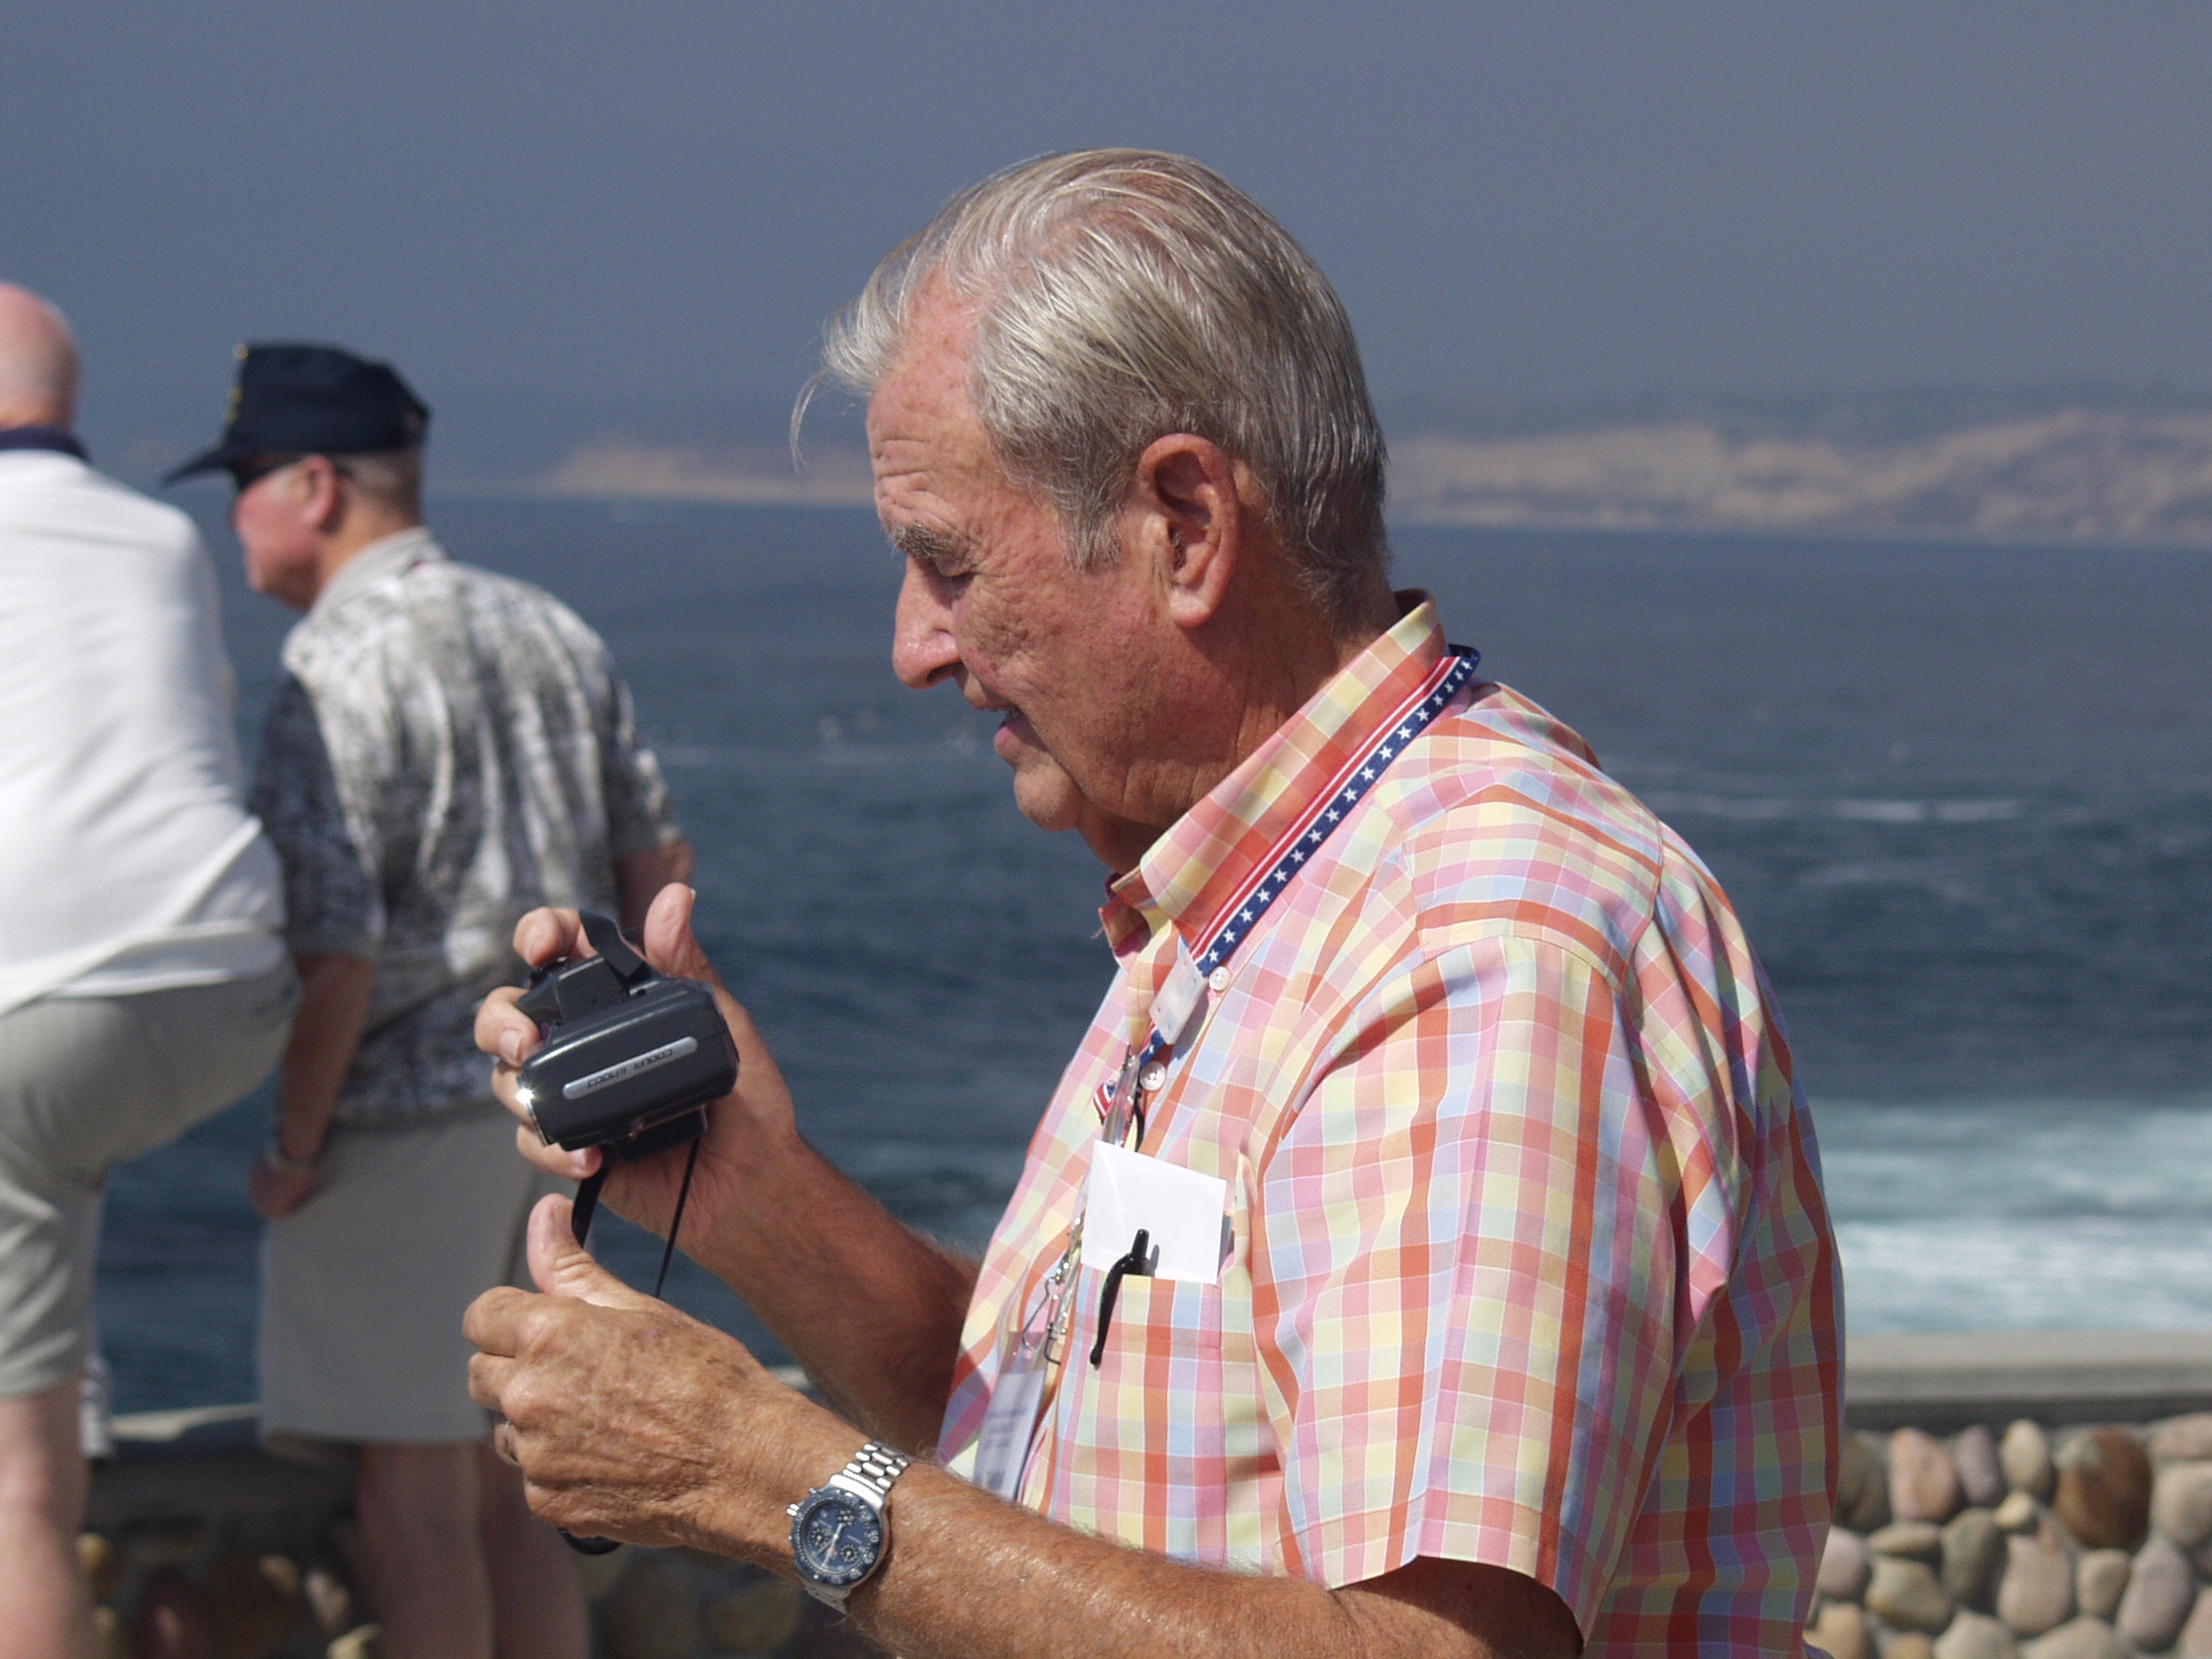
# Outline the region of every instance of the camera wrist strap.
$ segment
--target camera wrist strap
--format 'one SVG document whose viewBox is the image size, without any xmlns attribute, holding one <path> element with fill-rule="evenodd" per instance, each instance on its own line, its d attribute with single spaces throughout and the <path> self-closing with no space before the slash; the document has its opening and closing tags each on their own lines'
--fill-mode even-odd
<svg viewBox="0 0 2212 1659">
<path fill-rule="evenodd" d="M 652 1294 L 656 1300 L 660 1299 L 672 1258 L 699 1152 L 700 1140 L 695 1139 L 689 1144 L 683 1174 Z"/>
<path fill-rule="evenodd" d="M 599 1196 L 611 1164 L 602 1152 L 602 1160 L 598 1168 L 580 1182 L 573 1202 L 572 1215 L 572 1232 L 580 1247 L 587 1243 Z"/>
<path fill-rule="evenodd" d="M 700 1141 L 694 1138 L 689 1145 L 682 1178 L 652 1293 L 655 1299 L 661 1298 L 674 1250 L 677 1234 L 686 1206 L 699 1152 Z M 609 1160 L 601 1162 L 600 1166 L 579 1184 L 572 1210 L 572 1231 L 580 1247 L 586 1243 L 603 1184 L 612 1165 Z"/>
<path fill-rule="evenodd" d="M 580 1247 L 585 1243 L 611 1161 L 602 1155 L 601 1165 L 579 1184 L 572 1208 L 572 1232 Z M 662 1294 L 687 1199 L 699 1151 L 700 1139 L 693 1139 L 689 1144 L 683 1175 L 652 1295 L 658 1300 Z M 565 1529 L 558 1529 L 560 1538 L 576 1552 L 590 1556 L 604 1555 L 621 1546 L 618 1540 L 602 1538 L 574 1536 Z"/>
</svg>

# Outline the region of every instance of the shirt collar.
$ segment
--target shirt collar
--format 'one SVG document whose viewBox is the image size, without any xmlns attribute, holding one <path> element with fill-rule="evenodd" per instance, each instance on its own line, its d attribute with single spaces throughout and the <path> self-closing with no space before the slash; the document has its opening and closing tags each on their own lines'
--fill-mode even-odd
<svg viewBox="0 0 2212 1659">
<path fill-rule="evenodd" d="M 388 575 L 403 571 L 418 563 L 439 562 L 448 558 L 427 526 L 417 525 L 365 545 L 341 567 L 310 607 L 310 617 L 320 614 Z"/>
<path fill-rule="evenodd" d="M 83 443 L 73 433 L 61 428 L 35 425 L 0 429 L 0 451 L 15 450 L 49 451 L 63 453 L 89 463 L 89 455 Z"/>
<path fill-rule="evenodd" d="M 1398 595 L 1404 610 L 1398 622 L 1360 653 L 1148 849 L 1136 869 L 1111 881 L 1101 918 L 1117 956 L 1142 946 L 1163 921 L 1171 923 L 1195 954 L 1210 927 L 1326 790 L 1346 760 L 1382 738 L 1384 726 L 1449 650 L 1433 599 L 1411 590 Z"/>
</svg>

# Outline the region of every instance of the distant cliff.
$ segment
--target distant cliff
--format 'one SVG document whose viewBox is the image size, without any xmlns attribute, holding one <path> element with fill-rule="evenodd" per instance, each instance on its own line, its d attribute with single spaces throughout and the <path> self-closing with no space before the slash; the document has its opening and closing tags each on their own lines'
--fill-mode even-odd
<svg viewBox="0 0 2212 1659">
<path fill-rule="evenodd" d="M 763 505 L 833 506 L 866 505 L 871 499 L 870 472 L 864 455 L 836 449 L 815 457 L 804 471 L 795 468 L 788 451 L 765 447 L 717 450 L 609 439 L 581 446 L 539 486 L 544 493 L 562 496 Z"/>
<path fill-rule="evenodd" d="M 1790 431 L 1726 419 L 1675 416 L 1519 434 L 1455 435 L 1435 432 L 1392 440 L 1391 514 L 1398 522 L 1890 532 L 2032 539 L 2131 540 L 2212 544 L 2212 410 L 2066 409 L 1966 422 L 1935 431 Z M 870 499 L 865 459 L 842 449 L 826 450 L 802 472 L 772 448 L 716 451 L 610 440 L 580 448 L 538 488 L 557 495 L 800 505 L 863 505 Z"/>
<path fill-rule="evenodd" d="M 1416 436 L 1393 445 L 1392 516 L 1417 522 L 1909 532 L 2025 538 L 2113 539 L 2212 543 L 2212 413 L 2148 415 L 2076 409 L 1884 441 L 1814 436 L 1733 436 L 1717 424 L 1683 421 L 1513 437 Z"/>
</svg>

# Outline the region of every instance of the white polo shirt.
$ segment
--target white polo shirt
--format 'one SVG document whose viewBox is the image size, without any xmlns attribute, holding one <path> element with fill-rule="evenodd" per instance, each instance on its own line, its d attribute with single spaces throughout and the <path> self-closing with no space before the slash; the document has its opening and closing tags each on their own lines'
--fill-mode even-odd
<svg viewBox="0 0 2212 1659">
<path fill-rule="evenodd" d="M 267 971 L 280 959 L 280 876 L 270 841 L 243 805 L 242 772 L 232 718 L 234 682 L 221 642 L 214 572 L 189 517 L 121 487 L 72 456 L 49 450 L 0 450 L 0 1013 L 43 995 L 116 995 L 243 978 Z"/>
</svg>

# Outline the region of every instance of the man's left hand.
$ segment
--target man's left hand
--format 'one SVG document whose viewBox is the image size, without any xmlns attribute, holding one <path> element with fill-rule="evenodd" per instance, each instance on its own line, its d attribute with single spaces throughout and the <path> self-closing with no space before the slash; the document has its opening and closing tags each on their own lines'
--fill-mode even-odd
<svg viewBox="0 0 2212 1659">
<path fill-rule="evenodd" d="M 481 1351 L 470 1363 L 471 1395 L 504 1419 L 495 1433 L 495 1448 L 522 1470 L 531 1507 L 543 1518 L 575 1535 L 608 1537 L 656 1546 L 688 1545 L 761 1561 L 787 1562 L 788 1524 L 780 1506 L 803 1495 L 851 1457 L 865 1438 L 773 1378 L 739 1341 L 626 1286 L 598 1265 L 573 1236 L 567 1199 L 542 1199 L 529 1221 L 528 1259 L 540 1296 L 502 1286 L 485 1294 L 468 1309 L 463 1330 Z"/>
<path fill-rule="evenodd" d="M 265 1157 L 257 1157 L 248 1171 L 248 1194 L 255 1210 L 264 1220 L 280 1221 L 294 1214 L 321 1183 L 320 1172 L 313 1169 L 287 1171 L 276 1168 Z"/>
</svg>

